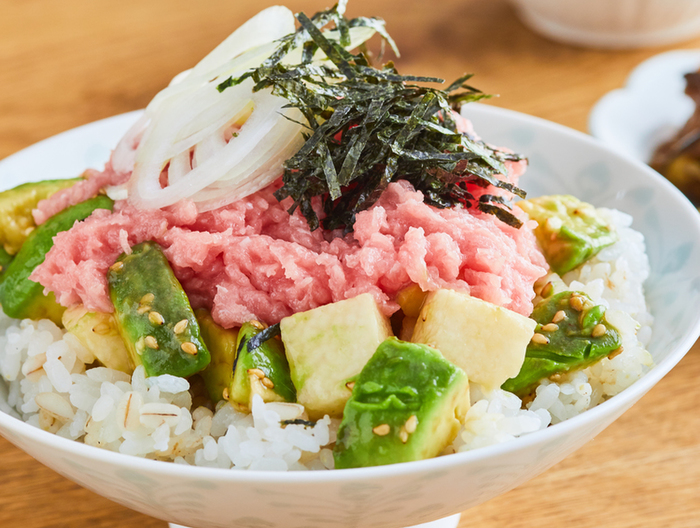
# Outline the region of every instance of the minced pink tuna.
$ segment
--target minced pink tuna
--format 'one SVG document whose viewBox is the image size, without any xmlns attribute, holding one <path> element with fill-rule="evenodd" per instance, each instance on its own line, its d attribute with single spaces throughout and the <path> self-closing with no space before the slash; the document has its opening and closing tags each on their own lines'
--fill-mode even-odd
<svg viewBox="0 0 700 528">
<path fill-rule="evenodd" d="M 108 164 L 104 171 L 88 170 L 83 174 L 83 180 L 78 182 L 70 187 L 60 190 L 48 199 L 42 200 L 38 203 L 32 213 L 36 224 L 41 225 L 52 216 L 73 205 L 80 203 L 96 196 L 100 190 L 108 186 L 121 184 L 128 180 L 129 174 L 118 174 L 112 170 L 110 165 Z"/>
<path fill-rule="evenodd" d="M 115 212 L 99 211 L 70 230 L 59 234 L 45 261 L 30 277 L 52 291 L 63 306 L 84 303 L 90 310 L 113 312 L 106 279 L 107 270 L 120 254 L 139 242 L 154 240 L 161 245 L 194 306 L 210 308 L 217 322 L 228 328 L 254 318 L 273 324 L 289 314 L 370 292 L 388 315 L 396 311 L 395 293 L 415 282 L 425 291 L 441 288 L 454 288 L 526 315 L 532 311 L 533 282 L 545 273 L 545 264 L 529 225 L 517 230 L 488 215 L 463 209 L 439 209 L 423 203 L 423 196 L 404 181 L 390 184 L 374 207 L 357 215 L 354 234 L 327 240 L 321 230 L 311 232 L 301 214 L 287 214 L 288 202 L 279 203 L 272 194 L 278 183 L 227 207 L 199 215 L 192 203 L 184 202 L 166 210 L 139 211 L 120 201 L 115 206 Z M 511 163 L 510 179 L 515 181 L 524 169 L 524 163 Z"/>
</svg>

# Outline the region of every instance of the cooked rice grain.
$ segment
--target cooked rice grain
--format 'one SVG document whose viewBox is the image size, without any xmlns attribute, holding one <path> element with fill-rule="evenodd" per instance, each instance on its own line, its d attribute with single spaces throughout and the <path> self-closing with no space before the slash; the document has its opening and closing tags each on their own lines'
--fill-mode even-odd
<svg viewBox="0 0 700 528">
<path fill-rule="evenodd" d="M 50 321 L 14 321 L 2 315 L 0 319 L 0 371 L 9 386 L 8 404 L 28 423 L 67 438 L 126 454 L 199 466 L 267 470 L 332 469 L 331 451 L 323 447 L 334 441 L 338 424 L 325 417 L 313 427 L 298 425 L 281 426 L 281 415 L 299 417 L 299 406 L 293 405 L 291 409 L 279 404 L 264 404 L 258 396 L 254 401 L 252 414 L 243 414 L 222 403 L 215 414 L 205 406 L 193 409 L 188 380 L 168 375 L 146 378 L 143 367 L 138 367 L 131 376 L 105 367 L 85 368 L 96 360 L 71 334 L 65 334 Z"/>
<path fill-rule="evenodd" d="M 28 423 L 64 437 L 126 454 L 198 466 L 261 470 L 317 470 L 333 468 L 332 446 L 340 421 L 326 417 L 311 427 L 280 424 L 302 416 L 303 408 L 296 404 L 264 403 L 256 396 L 251 414 L 244 414 L 222 401 L 213 412 L 204 406 L 193 409 L 187 380 L 168 375 L 146 378 L 143 367 L 137 367 L 132 376 L 104 367 L 86 369 L 96 359 L 78 340 L 49 321 L 17 321 L 0 314 L 0 372 L 9 385 L 8 405 Z M 457 439 L 444 453 L 464 451 L 511 440 L 575 416 L 624 390 L 647 372 L 654 362 L 644 347 L 650 342 L 653 317 L 648 313 L 642 284 L 650 272 L 642 235 L 630 228 L 632 217 L 616 210 L 598 209 L 617 228 L 621 240 L 564 277 L 550 276 L 556 287 L 582 291 L 609 309 L 605 318 L 621 332 L 623 352 L 611 359 L 605 358 L 589 368 L 539 382 L 534 398 L 524 409 L 519 397 L 499 389 L 486 394 L 478 385 L 471 385 L 472 406 Z"/>
</svg>

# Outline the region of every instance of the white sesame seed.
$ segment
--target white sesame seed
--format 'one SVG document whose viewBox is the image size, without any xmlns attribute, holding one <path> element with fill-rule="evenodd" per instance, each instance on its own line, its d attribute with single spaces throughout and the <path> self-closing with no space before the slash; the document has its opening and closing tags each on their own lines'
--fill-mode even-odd
<svg viewBox="0 0 700 528">
<path fill-rule="evenodd" d="M 187 319 L 184 319 L 180 321 L 174 326 L 173 330 L 175 334 L 180 334 L 184 332 L 187 328 L 189 323 Z"/>
<path fill-rule="evenodd" d="M 417 428 L 418 420 L 416 415 L 411 415 L 413 416 L 409 417 L 404 426 L 405 430 L 409 433 L 411 433 L 415 432 L 416 428 Z"/>
<path fill-rule="evenodd" d="M 153 302 L 156 296 L 152 293 L 147 293 L 141 298 L 140 303 L 141 304 L 148 304 Z"/>
<path fill-rule="evenodd" d="M 186 342 L 181 345 L 181 349 L 186 353 L 192 355 L 196 355 L 198 351 L 198 350 L 195 344 L 191 342 Z"/>
<path fill-rule="evenodd" d="M 608 359 L 613 359 L 622 353 L 624 350 L 622 346 L 620 346 L 620 347 L 613 351 L 608 355 Z"/>
<path fill-rule="evenodd" d="M 261 369 L 255 368 L 254 369 L 250 369 L 246 372 L 249 374 L 252 374 L 261 379 L 265 378 L 265 374 Z"/>
<path fill-rule="evenodd" d="M 549 343 L 549 339 L 545 336 L 544 335 L 539 333 L 535 333 L 531 339 L 532 342 L 538 344 L 544 345 Z"/>
<path fill-rule="evenodd" d="M 548 297 L 553 293 L 554 287 L 552 283 L 548 282 L 542 289 L 540 294 L 543 298 L 547 298 Z"/>
<path fill-rule="evenodd" d="M 593 328 L 591 336 L 595 337 L 599 337 L 604 336 L 607 330 L 606 326 L 602 324 L 598 324 Z"/>
<path fill-rule="evenodd" d="M 569 303 L 572 308 L 577 311 L 581 311 L 583 308 L 583 301 L 581 297 L 579 296 L 571 296 Z"/>
<path fill-rule="evenodd" d="M 562 310 L 558 310 L 555 314 L 552 319 L 552 323 L 558 323 L 567 318 L 566 312 Z"/>
<path fill-rule="evenodd" d="M 150 312 L 148 317 L 150 322 L 155 325 L 160 325 L 164 324 L 165 321 L 163 317 L 160 313 L 153 311 L 151 312 Z"/>
<path fill-rule="evenodd" d="M 382 424 L 373 428 L 374 435 L 375 434 L 379 436 L 384 436 L 390 433 L 391 427 L 387 424 Z"/>
</svg>

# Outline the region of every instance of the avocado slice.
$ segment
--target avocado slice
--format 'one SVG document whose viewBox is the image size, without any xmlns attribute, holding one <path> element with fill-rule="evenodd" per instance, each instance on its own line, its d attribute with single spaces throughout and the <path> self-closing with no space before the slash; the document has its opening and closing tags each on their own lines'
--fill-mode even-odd
<svg viewBox="0 0 700 528">
<path fill-rule="evenodd" d="M 469 405 L 469 384 L 465 372 L 443 358 L 440 352 L 425 345 L 404 342 L 390 337 L 382 343 L 357 377 L 350 400 L 346 404 L 334 451 L 336 469 L 382 465 L 419 460 L 436 456 L 456 438 Z"/>
<path fill-rule="evenodd" d="M 508 380 L 502 385 L 503 389 L 521 396 L 529 394 L 542 378 L 584 368 L 613 353 L 621 347 L 620 333 L 605 318 L 605 306 L 595 305 L 585 293 L 566 291 L 544 299 L 536 305 L 531 316 L 537 323 L 535 333 L 527 347 L 525 360 L 518 375 Z"/>
<path fill-rule="evenodd" d="M 211 399 L 214 403 L 229 398 L 223 396 L 229 391 L 233 376 L 233 366 L 236 355 L 238 336 L 238 329 L 226 329 L 215 323 L 210 313 L 206 310 L 200 309 L 195 314 L 200 326 L 201 336 L 210 352 L 211 362 L 200 374 L 206 386 Z"/>
<path fill-rule="evenodd" d="M 547 261 L 555 273 L 562 275 L 588 260 L 605 247 L 615 243 L 619 238 L 613 227 L 601 217 L 594 206 L 569 195 L 550 195 L 521 201 L 516 204 L 538 223 L 535 234 Z"/>
<path fill-rule="evenodd" d="M 208 367 L 201 374 L 212 401 L 229 400 L 233 406 L 240 410 L 246 411 L 250 410 L 252 394 L 259 394 L 265 402 L 296 402 L 296 390 L 291 380 L 289 367 L 282 343 L 276 338 L 270 338 L 251 349 L 251 339 L 259 335 L 265 326 L 257 321 L 246 322 L 240 329 L 226 329 L 218 325 L 206 310 L 197 310 L 196 315 L 199 322 L 202 337 L 210 352 L 212 360 Z"/>
<path fill-rule="evenodd" d="M 0 247 L 0 283 L 3 279 L 2 280 L 2 276 L 5 270 L 9 265 L 12 261 L 14 257 L 7 252 L 3 247 Z"/>
<path fill-rule="evenodd" d="M 26 183 L 0 193 L 0 246 L 10 255 L 16 255 L 24 242 L 36 226 L 32 215 L 32 211 L 40 201 L 49 197 L 62 189 L 69 187 L 82 179 L 80 178 L 61 180 L 49 180 L 38 182 Z"/>
<path fill-rule="evenodd" d="M 60 325 L 64 308 L 57 304 L 53 293 L 43 294 L 44 287 L 28 278 L 36 268 L 44 262 L 47 253 L 53 246 L 53 239 L 58 233 L 68 230 L 77 222 L 86 219 L 97 209 L 105 209 L 112 210 L 113 201 L 105 196 L 99 196 L 68 208 L 54 216 L 30 233 L 16 256 L 9 265 L 3 275 L 3 279 L 0 285 L 0 302 L 4 311 L 8 316 L 20 319 L 24 318 L 37 319 L 48 318 Z"/>
<path fill-rule="evenodd" d="M 131 374 L 135 368 L 130 358 L 122 338 L 118 330 L 115 319 L 113 314 L 97 312 L 91 312 L 81 304 L 67 308 L 62 317 L 63 326 L 66 330 L 77 337 L 81 344 L 91 351 L 100 363 L 109 368 Z"/>
<path fill-rule="evenodd" d="M 233 376 L 229 391 L 229 402 L 239 409 L 248 410 L 252 407 L 252 396 L 256 394 L 260 395 L 264 402 L 296 402 L 296 389 L 291 379 L 289 366 L 282 343 L 277 337 L 272 337 L 258 344 L 253 341 L 266 327 L 256 320 L 243 324 L 239 331 L 236 352 L 236 356 L 233 367 Z"/>
<path fill-rule="evenodd" d="M 168 374 L 180 377 L 188 377 L 205 369 L 210 362 L 210 353 L 200 335 L 200 328 L 189 301 L 160 247 L 155 242 L 144 242 L 133 247 L 130 254 L 122 254 L 110 268 L 107 276 L 111 298 L 115 308 L 117 325 L 134 365 L 143 365 L 148 377 Z"/>
<path fill-rule="evenodd" d="M 281 334 L 291 371 L 291 378 L 297 390 L 298 402 L 302 404 L 313 419 L 327 415 L 341 417 L 346 401 L 350 398 L 351 390 L 347 385 L 350 379 L 358 374 L 382 342 L 392 334 L 389 319 L 382 313 L 373 297 L 367 293 L 353 298 L 329 304 L 285 318 L 280 322 Z"/>
</svg>

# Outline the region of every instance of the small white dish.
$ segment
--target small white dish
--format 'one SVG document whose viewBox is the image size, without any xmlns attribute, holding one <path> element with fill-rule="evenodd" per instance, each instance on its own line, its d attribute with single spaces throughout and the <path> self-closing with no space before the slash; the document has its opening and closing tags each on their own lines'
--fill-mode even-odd
<svg viewBox="0 0 700 528">
<path fill-rule="evenodd" d="M 288 473 L 213 469 L 153 461 L 99 449 L 45 432 L 0 411 L 0 434 L 47 466 L 96 493 L 141 512 L 177 524 L 199 528 L 239 527 L 298 528 L 405 527 L 444 518 L 500 495 L 540 474 L 595 437 L 644 395 L 685 355 L 700 333 L 700 266 L 700 215 L 675 187 L 647 166 L 626 157 L 582 133 L 537 118 L 494 107 L 472 104 L 464 112 L 485 140 L 527 154 L 531 166 L 522 183 L 533 194 L 570 193 L 596 205 L 622 209 L 635 217 L 633 227 L 645 234 L 652 272 L 647 284 L 647 297 L 655 320 L 649 349 L 657 365 L 640 380 L 618 395 L 572 419 L 507 443 L 422 461 L 387 466 L 333 471 Z M 41 142 L 0 162 L 0 189 L 30 180 L 78 174 L 87 165 L 98 166 L 103 163 L 117 139 L 139 115 L 131 113 L 87 125 Z M 457 518 L 453 516 L 430 528 L 455 526 Z M 6 384 L 0 379 L 0 409 L 7 396 Z"/>
<path fill-rule="evenodd" d="M 694 0 L 511 0 L 522 21 L 533 30 L 551 39 L 569 44 L 599 48 L 620 49 L 658 46 L 681 42 L 700 35 L 700 2 Z"/>
<path fill-rule="evenodd" d="M 648 163 L 657 147 L 672 137 L 685 123 L 692 114 L 695 106 L 693 102 L 685 93 L 685 74 L 697 71 L 700 67 L 700 50 L 679 50 L 659 54 L 645 61 L 635 68 L 629 76 L 625 87 L 609 92 L 596 103 L 589 116 L 589 132 L 608 146 L 627 156 L 644 163 Z"/>
</svg>

